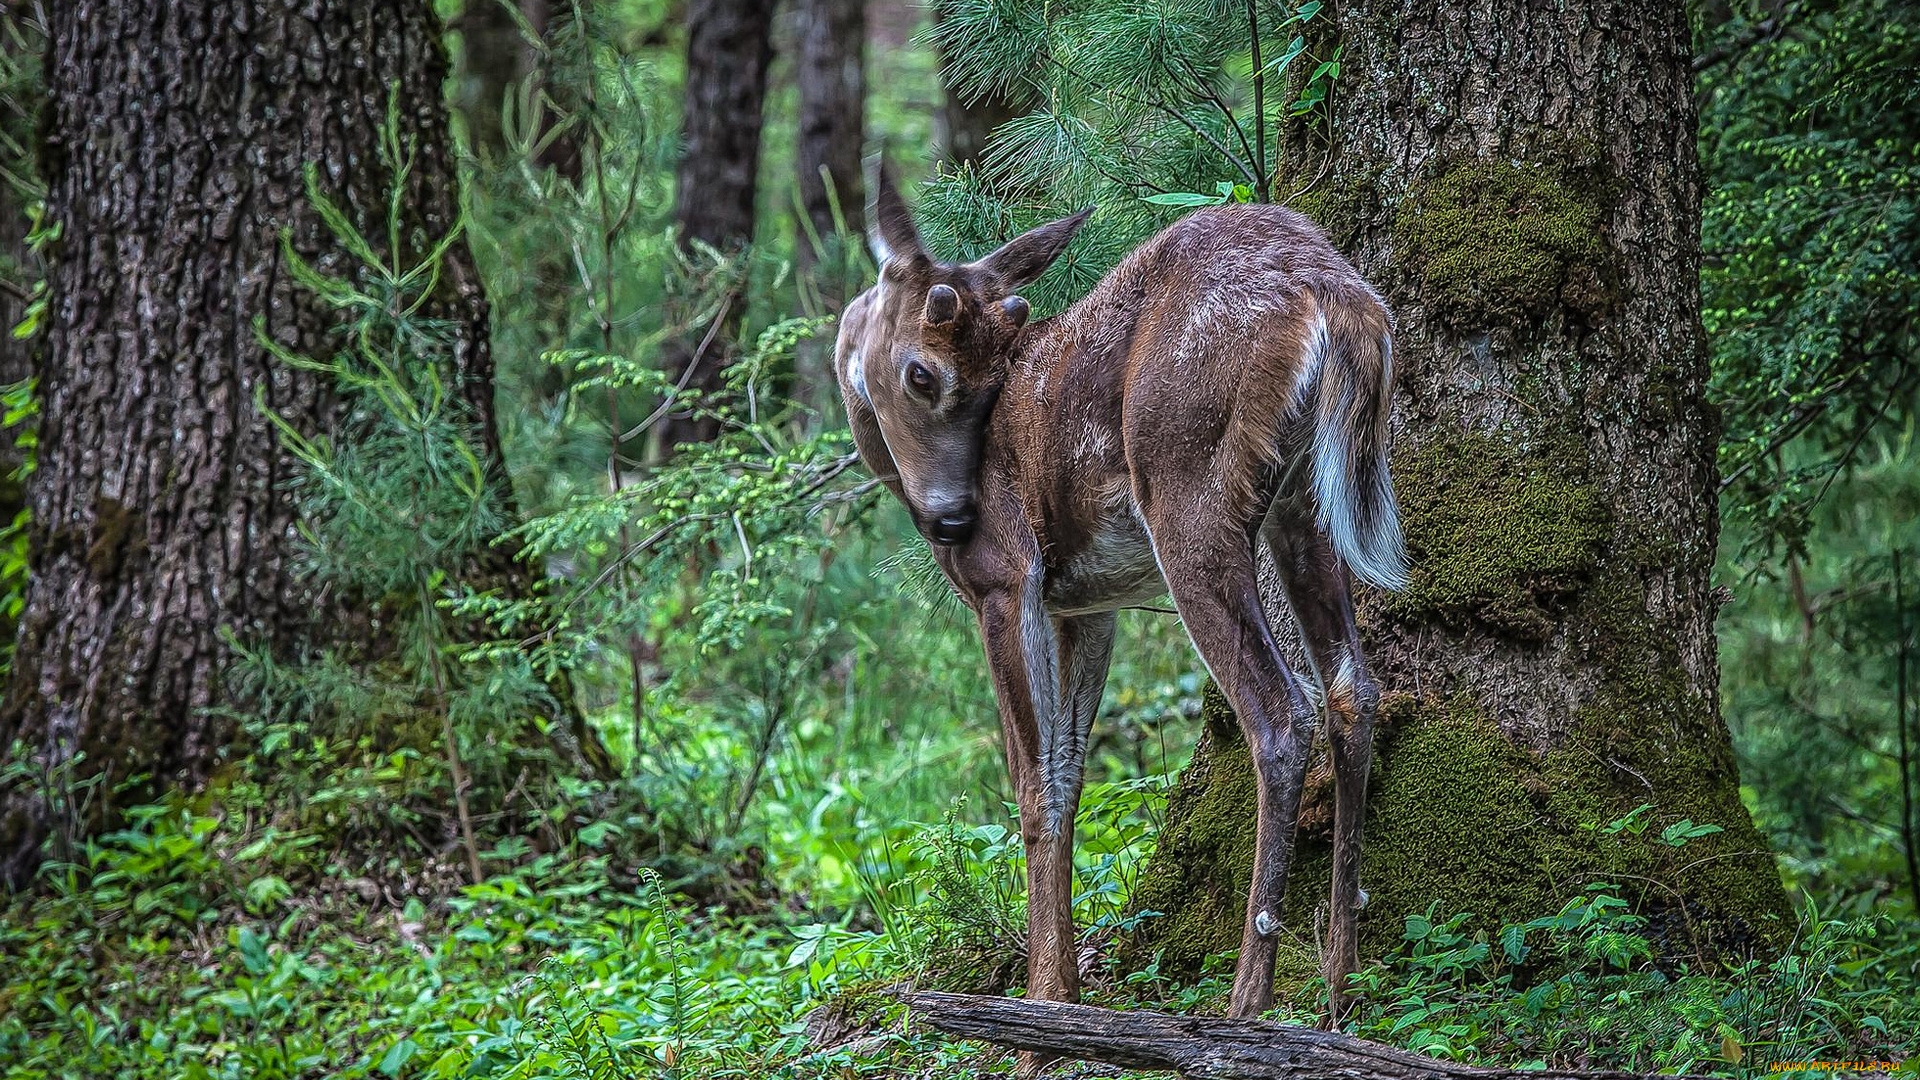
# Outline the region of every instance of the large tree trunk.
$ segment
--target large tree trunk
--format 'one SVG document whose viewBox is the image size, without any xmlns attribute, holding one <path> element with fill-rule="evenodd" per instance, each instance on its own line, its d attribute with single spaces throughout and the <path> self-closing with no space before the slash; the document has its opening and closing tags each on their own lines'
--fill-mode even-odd
<svg viewBox="0 0 1920 1080">
<path fill-rule="evenodd" d="M 1284 131 L 1279 193 L 1319 220 L 1385 294 L 1398 319 L 1394 350 L 1401 369 L 1394 462 L 1414 572 L 1407 592 L 1361 598 L 1369 662 L 1386 691 L 1365 831 L 1363 951 L 1376 956 L 1398 942 L 1405 914 L 1470 911 L 1485 925 L 1550 913 L 1591 883 L 1611 882 L 1639 901 L 1666 956 L 1702 962 L 1779 942 L 1788 916 L 1773 859 L 1739 799 L 1737 770 L 1718 705 L 1711 570 L 1717 536 L 1714 411 L 1703 397 L 1707 374 L 1697 291 L 1700 195 L 1684 7 L 1661 0 L 1575 0 L 1551 11 L 1521 0 L 1358 0 L 1340 11 L 1336 30 L 1350 69 L 1336 94 L 1331 162 L 1306 124 Z M 1147 922 L 1139 947 L 1165 950 L 1170 968 L 1192 970 L 1207 952 L 1232 948 L 1240 931 L 1251 844 L 1252 784 L 1244 748 L 1216 696 L 1207 736 L 1179 787 L 1137 903 L 1167 915 Z M 1327 791 L 1310 780 L 1286 922 L 1304 944 L 1294 970 L 1312 971 L 1313 932 L 1327 893 Z M 1670 846 L 1660 834 L 1685 819 L 1725 830 Z M 1600 829 L 1647 803 L 1634 828 Z"/>
<path fill-rule="evenodd" d="M 426 0 L 371 5 L 344 0 L 73 0 L 51 6 L 46 157 L 50 214 L 65 230 L 52 262 L 38 470 L 29 491 L 34 522 L 30 590 L 0 724 L 0 748 L 20 741 L 33 779 L 0 793 L 0 877 L 24 881 L 49 830 L 75 836 L 111 820 L 115 805 L 207 778 L 228 738 L 221 675 L 231 656 L 221 633 L 284 651 L 344 633 L 295 566 L 295 507 L 284 483 L 297 469 L 255 398 L 308 433 L 326 433 L 341 417 L 331 377 L 274 362 L 255 340 L 256 328 L 291 351 L 330 356 L 339 315 L 292 279 L 279 248 L 283 229 L 302 256 L 326 272 L 351 273 L 353 264 L 321 224 L 302 187 L 305 167 L 376 238 L 392 180 L 377 149 L 392 92 L 402 141 L 415 149 L 405 202 L 413 217 L 409 244 L 428 244 L 454 227 L 459 215 L 442 90 L 446 72 L 438 21 Z M 454 328 L 454 372 L 489 457 L 497 461 L 484 299 L 464 244 L 448 252 L 434 311 Z"/>
<path fill-rule="evenodd" d="M 837 313 L 857 284 L 844 244 L 864 242 L 864 202 L 861 170 L 864 132 L 866 0 L 798 0 L 798 52 L 796 69 L 799 103 L 797 157 L 800 212 L 804 219 L 796 244 L 796 263 L 810 286 L 809 305 L 819 314 Z M 796 355 L 795 398 L 815 408 L 826 408 L 833 399 L 833 379 L 829 368 L 830 338 L 804 342 Z"/>
<path fill-rule="evenodd" d="M 680 243 L 690 248 L 698 241 L 728 255 L 742 251 L 753 239 L 761 139 L 774 10 L 773 0 L 688 0 L 682 152 L 676 172 L 675 222 Z M 706 397 L 717 390 L 730 355 L 745 297 L 736 297 L 721 308 L 720 328 L 696 327 L 669 348 L 666 363 L 669 372 Z M 657 427 L 663 452 L 685 442 L 711 440 L 719 431 L 712 418 L 683 412 L 670 415 Z"/>
</svg>

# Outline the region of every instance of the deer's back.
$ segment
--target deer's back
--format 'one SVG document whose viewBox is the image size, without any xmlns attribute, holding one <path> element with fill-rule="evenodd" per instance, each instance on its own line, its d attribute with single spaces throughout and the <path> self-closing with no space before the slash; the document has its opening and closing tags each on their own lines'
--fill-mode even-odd
<svg viewBox="0 0 1920 1080">
<path fill-rule="evenodd" d="M 1137 504 L 1156 482 L 1214 487 L 1222 517 L 1241 518 L 1264 512 L 1264 495 L 1247 482 L 1234 435 L 1275 441 L 1301 391 L 1307 340 L 1324 305 L 1380 305 L 1370 288 L 1305 217 L 1280 207 L 1245 205 L 1208 208 L 1182 218 L 1136 249 L 1068 312 L 1034 327 L 1010 373 L 989 431 L 982 467 L 982 498 L 988 512 L 1020 517 L 1043 569 L 1048 606 L 1059 614 L 1144 603 L 1164 587 Z"/>
</svg>

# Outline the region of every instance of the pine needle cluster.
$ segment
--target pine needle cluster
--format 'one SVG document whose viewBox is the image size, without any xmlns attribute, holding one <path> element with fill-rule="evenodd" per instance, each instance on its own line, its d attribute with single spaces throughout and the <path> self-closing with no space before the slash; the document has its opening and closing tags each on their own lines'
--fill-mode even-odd
<svg viewBox="0 0 1920 1080">
<path fill-rule="evenodd" d="M 1028 228 L 1093 205 L 1097 214 L 1055 269 L 1028 295 L 1037 309 L 1054 312 L 1081 293 L 1133 246 L 1188 207 L 1227 200 L 1264 200 L 1275 165 L 1274 126 L 1282 117 L 1312 110 L 1337 72 L 1337 59 L 1310 56 L 1305 29 L 1320 14 L 1321 2 L 1276 4 L 1266 0 L 1066 0 L 942 0 L 933 38 L 947 60 L 947 77 L 962 96 L 1014 89 L 1030 110 L 997 129 L 981 162 L 940 175 L 924 192 L 918 218 L 934 253 L 949 258 L 974 258 Z"/>
</svg>

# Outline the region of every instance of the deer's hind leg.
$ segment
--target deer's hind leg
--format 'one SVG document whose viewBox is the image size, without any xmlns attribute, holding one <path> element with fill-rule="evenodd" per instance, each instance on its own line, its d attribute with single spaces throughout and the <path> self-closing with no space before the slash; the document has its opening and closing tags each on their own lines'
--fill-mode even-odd
<svg viewBox="0 0 1920 1080">
<path fill-rule="evenodd" d="M 1236 514 L 1209 485 L 1170 477 L 1167 483 L 1137 485 L 1136 496 L 1170 594 L 1198 652 L 1233 707 L 1246 738 L 1258 781 L 1255 853 L 1241 947 L 1230 1002 L 1230 1016 L 1253 1016 L 1271 1007 L 1282 903 L 1291 856 L 1299 798 L 1311 743 L 1314 712 L 1299 680 L 1286 664 L 1262 609 L 1251 546 L 1260 520 L 1258 512 Z"/>
<path fill-rule="evenodd" d="M 1329 925 L 1323 967 L 1329 995 L 1328 1023 L 1337 1025 L 1347 1006 L 1347 979 L 1358 967 L 1357 911 L 1360 906 L 1361 837 L 1372 752 L 1372 732 L 1380 694 L 1365 668 L 1345 570 L 1325 536 L 1315 528 L 1312 505 L 1304 497 L 1282 494 L 1269 511 L 1261 530 L 1285 586 L 1288 601 L 1321 686 L 1328 715 L 1328 739 L 1335 784 L 1334 847 Z"/>
</svg>

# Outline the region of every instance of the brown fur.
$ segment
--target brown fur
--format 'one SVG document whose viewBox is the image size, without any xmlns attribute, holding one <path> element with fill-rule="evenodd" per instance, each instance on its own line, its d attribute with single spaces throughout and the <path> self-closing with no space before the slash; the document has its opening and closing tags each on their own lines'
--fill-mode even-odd
<svg viewBox="0 0 1920 1080">
<path fill-rule="evenodd" d="M 1037 229 L 974 264 L 937 265 L 924 254 L 904 206 L 883 179 L 876 218 L 890 253 L 880 284 L 848 305 L 836 358 L 857 448 L 931 538 L 939 565 L 977 616 L 989 657 L 1029 862 L 1029 995 L 1070 999 L 1078 993 L 1070 924 L 1071 833 L 1086 737 L 1106 671 L 1115 609 L 1169 591 L 1202 657 L 1236 708 L 1259 772 L 1255 874 L 1231 1009 L 1242 1016 L 1270 1005 L 1277 921 L 1315 710 L 1274 643 L 1252 574 L 1255 537 L 1271 547 L 1325 695 L 1337 708 L 1334 741 L 1336 871 L 1327 965 L 1336 1011 L 1355 956 L 1359 828 L 1377 693 L 1363 670 L 1343 565 L 1315 526 L 1315 494 L 1301 471 L 1317 436 L 1334 431 L 1351 477 L 1379 476 L 1391 379 L 1387 312 L 1375 293 L 1305 218 L 1283 208 L 1231 205 L 1192 213 L 1140 246 L 1065 314 L 1024 326 L 1024 302 L 1009 298 L 1060 253 L 1085 215 Z M 913 387 L 930 372 L 942 388 L 932 401 Z"/>
</svg>

